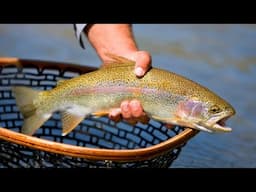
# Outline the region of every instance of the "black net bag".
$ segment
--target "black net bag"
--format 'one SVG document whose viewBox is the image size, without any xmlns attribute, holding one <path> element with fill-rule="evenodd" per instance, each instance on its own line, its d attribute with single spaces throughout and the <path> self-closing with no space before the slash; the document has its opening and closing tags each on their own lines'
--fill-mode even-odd
<svg viewBox="0 0 256 192">
<path fill-rule="evenodd" d="M 89 72 L 96 70 L 96 68 L 71 64 L 45 61 L 31 60 L 12 58 L 0 58 L 0 168 L 10 167 L 14 168 L 19 167 L 32 168 L 51 167 L 58 167 L 62 168 L 71 167 L 115 168 L 146 167 L 161 167 L 165 168 L 170 167 L 172 163 L 178 156 L 188 140 L 198 133 L 196 130 L 177 126 L 171 129 L 166 128 L 163 124 L 157 121 L 151 120 L 145 125 L 139 123 L 133 126 L 123 121 L 116 123 L 105 117 L 97 118 L 91 117 L 87 118 L 82 122 L 71 132 L 65 136 L 61 136 L 61 126 L 60 115 L 56 113 L 32 136 L 30 136 L 20 133 L 21 127 L 23 122 L 23 118 L 18 109 L 14 98 L 11 91 L 11 85 L 23 85 L 45 90 L 51 89 L 56 86 L 56 82 L 60 79 L 68 79 Z"/>
</svg>

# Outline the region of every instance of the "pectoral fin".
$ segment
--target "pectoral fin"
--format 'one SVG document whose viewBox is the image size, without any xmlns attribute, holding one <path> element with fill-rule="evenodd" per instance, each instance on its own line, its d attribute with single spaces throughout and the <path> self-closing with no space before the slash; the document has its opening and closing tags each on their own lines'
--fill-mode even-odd
<svg viewBox="0 0 256 192">
<path fill-rule="evenodd" d="M 173 118 L 168 118 L 156 116 L 152 116 L 153 119 L 166 123 L 176 125 L 182 125 L 180 126 L 184 125 L 184 122 L 177 116 L 171 117 Z"/>
<path fill-rule="evenodd" d="M 76 115 L 66 111 L 62 111 L 64 112 L 61 112 L 62 128 L 63 126 L 62 132 L 62 136 L 65 136 L 66 135 L 74 129 L 80 122 L 84 120 L 85 116 L 86 115 Z"/>
<path fill-rule="evenodd" d="M 159 117 L 157 116 L 152 116 L 153 119 L 169 124 L 181 126 L 183 127 L 187 127 L 194 128 L 194 123 L 192 122 L 186 121 L 181 118 L 178 116 L 174 116 L 170 118 Z"/>
<path fill-rule="evenodd" d="M 157 116 L 154 116 L 153 114 L 152 118 L 159 121 L 164 122 L 169 122 L 170 120 L 170 118 L 165 118 Z"/>
</svg>

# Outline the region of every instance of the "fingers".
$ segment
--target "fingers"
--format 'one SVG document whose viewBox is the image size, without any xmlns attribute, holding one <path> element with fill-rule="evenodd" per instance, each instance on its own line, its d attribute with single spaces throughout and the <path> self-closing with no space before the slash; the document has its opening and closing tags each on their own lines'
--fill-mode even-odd
<svg viewBox="0 0 256 192">
<path fill-rule="evenodd" d="M 144 114 L 142 105 L 141 104 L 138 100 L 131 100 L 129 104 L 130 109 L 132 117 L 138 118 L 139 117 L 143 115 Z"/>
<path fill-rule="evenodd" d="M 115 122 L 119 122 L 121 119 L 121 109 L 119 108 L 115 108 L 111 109 L 108 116 L 109 116 L 109 118 Z"/>
<path fill-rule="evenodd" d="M 147 71 L 151 68 L 151 54 L 150 56 L 149 52 L 145 51 L 139 51 L 135 53 L 135 59 L 136 63 L 135 65 L 135 69 L 134 71 L 137 77 L 143 77 Z"/>
<path fill-rule="evenodd" d="M 134 99 L 135 100 L 128 101 L 124 101 L 122 102 L 120 108 L 121 106 L 121 112 L 124 119 L 138 118 L 143 115 L 144 115 L 143 109 L 142 106 L 139 101 Z"/>
<path fill-rule="evenodd" d="M 115 108 L 110 110 L 109 114 L 109 118 L 114 121 L 117 122 L 121 120 L 121 118 L 122 118 L 129 123 L 133 125 L 134 125 L 138 122 L 140 122 L 144 124 L 148 123 L 150 119 L 145 113 L 141 104 L 139 101 L 134 99 L 130 101 L 126 100 L 121 103 L 120 108 Z"/>
<path fill-rule="evenodd" d="M 146 124 L 150 119 L 143 110 L 143 108 L 141 104 L 138 100 L 134 99 L 130 101 L 123 101 L 120 106 L 123 119 L 130 123 L 130 124 L 134 125 L 138 122 L 140 122 Z"/>
<path fill-rule="evenodd" d="M 120 108 L 121 106 L 121 110 L 123 118 L 127 119 L 135 117 L 136 118 L 137 118 L 143 115 L 144 114 L 142 106 L 139 101 L 134 99 L 135 100 L 128 101 L 124 101 L 122 102 Z"/>
<path fill-rule="evenodd" d="M 122 116 L 124 119 L 128 119 L 132 117 L 131 109 L 129 103 L 129 101 L 125 100 L 127 101 L 124 101 L 122 102 L 120 107 L 121 109 Z"/>
</svg>

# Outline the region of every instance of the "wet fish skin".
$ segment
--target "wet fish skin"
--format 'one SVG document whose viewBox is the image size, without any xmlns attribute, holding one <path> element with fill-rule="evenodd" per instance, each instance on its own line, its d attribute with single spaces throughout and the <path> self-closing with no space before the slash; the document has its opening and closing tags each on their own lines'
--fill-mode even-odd
<svg viewBox="0 0 256 192">
<path fill-rule="evenodd" d="M 226 119 L 235 114 L 235 110 L 229 103 L 207 88 L 180 75 L 164 70 L 156 68 L 151 68 L 143 78 L 137 78 L 133 72 L 134 68 L 134 62 L 124 58 L 109 54 L 113 62 L 98 70 L 67 80 L 60 81 L 55 88 L 45 91 L 39 91 L 24 87 L 13 87 L 12 90 L 15 96 L 17 104 L 24 118 L 24 123 L 21 130 L 25 134 L 31 135 L 50 118 L 53 113 L 57 111 L 61 112 L 63 128 L 63 135 L 67 134 L 89 115 L 106 115 L 111 108 L 119 107 L 123 100 L 138 99 L 141 103 L 146 114 L 150 117 L 157 120 L 171 124 L 179 125 L 210 132 L 228 132 L 232 129 L 221 125 Z"/>
</svg>

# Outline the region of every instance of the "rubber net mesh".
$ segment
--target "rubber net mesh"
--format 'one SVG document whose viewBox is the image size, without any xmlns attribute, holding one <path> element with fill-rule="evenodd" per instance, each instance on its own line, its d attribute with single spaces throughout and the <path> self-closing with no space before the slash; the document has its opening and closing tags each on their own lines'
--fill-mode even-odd
<svg viewBox="0 0 256 192">
<path fill-rule="evenodd" d="M 55 113 L 50 120 L 49 120 L 38 130 L 34 136 L 61 143 L 94 148 L 117 149 L 126 149 L 143 148 L 157 144 L 170 138 L 180 133 L 184 129 L 180 127 L 176 127 L 172 129 L 168 129 L 162 124 L 156 121 L 150 120 L 148 125 L 139 124 L 132 126 L 124 122 L 115 123 L 106 117 L 98 118 L 88 117 L 82 123 L 66 136 L 61 136 L 61 123 L 59 114 Z M 117 167 L 170 167 L 173 161 L 177 158 L 180 153 L 181 149 L 186 143 L 179 147 L 165 152 L 158 156 L 147 160 L 139 161 L 119 162 L 104 160 L 97 161 L 93 160 L 62 155 L 39 150 L 0 139 L 0 167 L 81 167 L 108 167 L 112 168 Z M 12 66 L 0 67 L 0 126 L 9 129 L 19 132 L 23 122 L 23 118 L 18 109 L 14 98 L 10 90 L 11 85 L 24 85 L 44 90 L 52 89 L 56 84 L 59 79 L 68 79 L 81 74 L 81 71 L 73 69 L 69 70 L 65 70 L 49 67 L 40 68 L 32 62 L 30 66 L 19 68 Z"/>
</svg>

